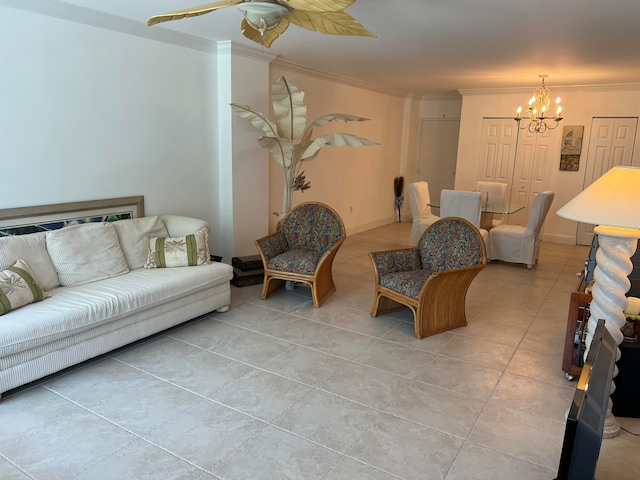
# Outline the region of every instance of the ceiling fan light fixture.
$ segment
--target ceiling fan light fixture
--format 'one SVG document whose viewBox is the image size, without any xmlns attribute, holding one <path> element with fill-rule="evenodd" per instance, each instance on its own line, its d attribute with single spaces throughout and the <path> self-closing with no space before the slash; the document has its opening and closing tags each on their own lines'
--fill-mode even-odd
<svg viewBox="0 0 640 480">
<path fill-rule="evenodd" d="M 289 11 L 286 7 L 274 3 L 264 2 L 256 2 L 254 1 L 238 6 L 238 8 L 243 14 L 245 19 L 249 25 L 262 34 L 266 31 L 273 28 L 278 25 L 281 20 Z"/>
</svg>

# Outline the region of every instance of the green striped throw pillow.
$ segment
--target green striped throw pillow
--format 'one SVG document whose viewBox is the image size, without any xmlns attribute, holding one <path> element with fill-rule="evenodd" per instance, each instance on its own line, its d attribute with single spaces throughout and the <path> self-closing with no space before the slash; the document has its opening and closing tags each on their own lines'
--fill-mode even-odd
<svg viewBox="0 0 640 480">
<path fill-rule="evenodd" d="M 0 271 L 0 315 L 3 315 L 12 310 L 28 304 L 40 301 L 51 295 L 44 292 L 34 279 L 33 273 L 28 265 L 24 260 L 19 259 L 11 266 L 4 270 Z"/>
<path fill-rule="evenodd" d="M 150 237 L 147 263 L 145 264 L 145 268 L 161 268 L 204 265 L 210 263 L 208 240 L 208 232 L 205 228 L 192 234 L 180 237 Z"/>
</svg>

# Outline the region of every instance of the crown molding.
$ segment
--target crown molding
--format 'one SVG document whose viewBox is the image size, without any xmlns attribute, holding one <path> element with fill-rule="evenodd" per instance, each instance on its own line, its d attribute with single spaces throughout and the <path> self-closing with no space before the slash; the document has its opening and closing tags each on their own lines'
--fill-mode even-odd
<svg viewBox="0 0 640 480">
<path fill-rule="evenodd" d="M 217 42 L 200 37 L 179 32 L 165 28 L 148 28 L 145 22 L 133 20 L 89 8 L 71 4 L 58 0 L 0 0 L 0 6 L 4 6 L 74 22 L 127 34 L 197 50 L 213 53 L 217 53 Z"/>
<path fill-rule="evenodd" d="M 460 101 L 462 98 L 462 94 L 456 92 L 456 93 L 429 94 L 424 94 L 421 96 L 421 100 L 433 100 L 456 101 Z"/>
<path fill-rule="evenodd" d="M 161 27 L 148 28 L 145 22 L 133 20 L 89 8 L 71 4 L 60 0 L 0 0 L 0 5 L 96 27 L 197 50 L 217 54 L 234 54 L 268 62 L 281 68 L 306 74 L 310 76 L 341 83 L 359 88 L 402 97 L 406 96 L 406 92 L 351 78 L 330 73 L 277 58 L 277 55 L 263 52 L 262 50 L 239 45 L 230 41 L 214 41 Z"/>
<path fill-rule="evenodd" d="M 358 88 L 395 96 L 406 97 L 408 93 L 400 90 L 363 81 L 349 77 L 331 73 L 289 61 L 281 58 L 277 58 L 272 62 L 272 66 L 295 72 L 301 73 L 324 80 L 333 81 Z"/>
<path fill-rule="evenodd" d="M 612 91 L 619 92 L 622 90 L 640 90 L 640 83 L 627 83 L 623 84 L 584 85 L 570 85 L 566 86 L 556 85 L 546 85 L 555 91 L 557 90 L 565 92 L 601 92 Z M 461 89 L 457 91 L 463 96 L 487 95 L 506 94 L 525 94 L 530 95 L 532 90 L 539 87 L 539 85 L 528 87 L 518 87 L 495 89 Z"/>
</svg>

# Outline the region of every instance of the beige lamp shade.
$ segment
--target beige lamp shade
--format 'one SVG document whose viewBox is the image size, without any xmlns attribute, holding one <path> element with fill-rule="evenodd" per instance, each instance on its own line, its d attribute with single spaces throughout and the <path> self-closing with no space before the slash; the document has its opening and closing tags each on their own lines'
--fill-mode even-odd
<svg viewBox="0 0 640 480">
<path fill-rule="evenodd" d="M 612 168 L 579 194 L 557 211 L 557 215 L 564 218 L 590 224 L 635 229 L 640 229 L 640 168 L 627 166 L 617 166 Z"/>
</svg>

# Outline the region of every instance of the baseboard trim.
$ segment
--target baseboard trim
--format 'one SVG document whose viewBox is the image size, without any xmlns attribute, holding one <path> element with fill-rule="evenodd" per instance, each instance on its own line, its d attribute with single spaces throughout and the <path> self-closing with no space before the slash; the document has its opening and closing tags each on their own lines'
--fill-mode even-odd
<svg viewBox="0 0 640 480">
<path fill-rule="evenodd" d="M 576 245 L 576 240 L 575 236 L 571 236 L 552 234 L 545 234 L 543 233 L 541 237 L 542 241 L 546 241 L 554 243 L 573 245 Z"/>
</svg>

